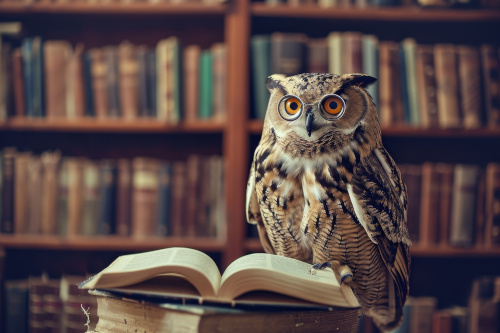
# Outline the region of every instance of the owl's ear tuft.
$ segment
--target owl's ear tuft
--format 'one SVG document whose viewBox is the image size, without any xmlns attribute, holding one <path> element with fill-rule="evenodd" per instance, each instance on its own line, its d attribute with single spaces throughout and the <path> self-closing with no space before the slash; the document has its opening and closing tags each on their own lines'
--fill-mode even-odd
<svg viewBox="0 0 500 333">
<path fill-rule="evenodd" d="M 285 80 L 286 76 L 282 74 L 274 74 L 270 76 L 269 76 L 266 81 L 266 88 L 267 88 L 269 92 L 271 92 L 275 89 L 279 89 L 281 91 L 285 94 L 286 94 L 286 92 L 282 84 L 284 78 Z"/>
<path fill-rule="evenodd" d="M 343 75 L 344 84 L 343 85 L 344 87 L 354 85 L 362 88 L 366 88 L 377 81 L 377 79 L 371 76 L 364 74 L 359 74 L 355 73 L 357 74 L 347 74 Z"/>
</svg>

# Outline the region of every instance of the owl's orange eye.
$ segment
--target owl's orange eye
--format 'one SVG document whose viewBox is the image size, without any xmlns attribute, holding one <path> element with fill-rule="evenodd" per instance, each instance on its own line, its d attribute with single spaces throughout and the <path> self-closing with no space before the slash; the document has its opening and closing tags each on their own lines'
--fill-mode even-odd
<svg viewBox="0 0 500 333">
<path fill-rule="evenodd" d="M 336 95 L 327 95 L 322 99 L 321 104 L 321 108 L 323 112 L 323 116 L 328 119 L 331 120 L 339 119 L 344 114 L 345 108 L 345 102 L 340 96 Z"/>
<path fill-rule="evenodd" d="M 287 100 L 285 104 L 285 109 L 288 114 L 293 115 L 300 111 L 301 106 L 301 102 L 296 98 L 292 97 Z"/>
<path fill-rule="evenodd" d="M 326 112 L 332 115 L 336 115 L 340 113 L 341 112 L 343 107 L 342 103 L 338 97 L 334 96 L 335 97 L 330 97 L 326 99 L 323 103 L 323 106 Z"/>
</svg>

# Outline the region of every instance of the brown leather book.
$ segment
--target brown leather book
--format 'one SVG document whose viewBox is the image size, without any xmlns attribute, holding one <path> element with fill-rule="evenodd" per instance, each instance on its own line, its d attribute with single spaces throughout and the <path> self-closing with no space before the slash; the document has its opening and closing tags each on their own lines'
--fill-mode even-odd
<svg viewBox="0 0 500 333">
<path fill-rule="evenodd" d="M 437 99 L 439 118 L 439 124 L 441 128 L 457 128 L 462 127 L 461 114 L 459 100 L 459 91 L 457 67 L 457 53 L 454 45 L 448 44 L 436 44 L 434 47 L 434 54 L 437 94 Z"/>
<path fill-rule="evenodd" d="M 184 62 L 183 66 L 184 72 L 184 110 L 185 122 L 190 123 L 198 121 L 199 80 L 199 73 L 201 48 L 197 45 L 189 45 L 184 50 Z"/>
<path fill-rule="evenodd" d="M 225 44 L 221 43 L 215 43 L 211 48 L 213 59 L 213 109 L 214 111 L 212 120 L 217 121 L 223 121 L 226 117 L 227 110 L 226 109 L 226 48 Z"/>
<path fill-rule="evenodd" d="M 66 81 L 66 72 L 71 53 L 71 46 L 68 41 L 50 40 L 44 42 L 43 47 L 44 57 L 45 95 L 46 106 L 45 104 L 47 118 L 66 118 L 66 90 L 67 86 Z"/>
<path fill-rule="evenodd" d="M 21 48 L 15 48 L 12 53 L 13 81 L 14 104 L 15 106 L 15 115 L 21 117 L 26 115 L 25 101 L 24 90 L 24 82 L 22 56 Z"/>
<path fill-rule="evenodd" d="M 440 191 L 440 187 L 438 175 L 434 164 L 427 162 L 422 165 L 422 177 L 421 200 L 420 232 L 419 245 L 420 243 L 423 247 L 436 245 L 437 241 L 439 219 L 438 218 Z"/>
<path fill-rule="evenodd" d="M 486 168 L 486 195 L 485 202 L 486 200 L 485 225 L 485 232 L 484 241 L 486 246 L 492 246 L 500 244 L 500 164 L 496 163 L 489 163 Z"/>
<path fill-rule="evenodd" d="M 309 39 L 307 46 L 308 51 L 307 64 L 308 72 L 313 73 L 329 73 L 328 65 L 329 67 L 328 58 L 328 45 L 326 39 L 322 38 L 317 39 Z"/>
<path fill-rule="evenodd" d="M 103 51 L 100 48 L 90 49 L 91 64 L 92 86 L 94 101 L 94 108 L 96 117 L 102 119 L 107 117 L 107 111 L 109 102 L 109 98 L 107 88 L 107 66 L 104 57 Z"/>
<path fill-rule="evenodd" d="M 487 44 L 483 44 L 480 49 L 482 63 L 483 81 L 484 99 L 486 115 L 486 125 L 490 127 L 500 127 L 500 95 L 499 91 L 500 81 L 500 76 L 499 55 L 495 46 Z"/>
<path fill-rule="evenodd" d="M 86 160 L 84 164 L 84 177 L 83 200 L 82 230 L 83 235 L 95 235 L 97 232 L 97 225 L 99 217 L 99 204 L 100 200 L 99 185 L 99 167 L 97 162 L 89 160 Z"/>
<path fill-rule="evenodd" d="M 200 207 L 201 209 L 199 200 L 201 196 L 200 191 L 200 183 L 202 179 L 200 180 L 202 160 L 200 156 L 196 155 L 190 155 L 187 160 L 186 167 L 187 171 L 186 184 L 186 201 L 186 207 L 184 219 L 185 232 L 185 236 L 194 237 L 196 232 L 198 213 Z"/>
<path fill-rule="evenodd" d="M 60 152 L 50 152 L 49 151 L 42 153 L 41 158 L 43 169 L 42 187 L 44 192 L 42 199 L 42 215 L 40 229 L 43 234 L 51 234 L 55 233 L 56 227 L 56 222 L 58 217 L 59 185 L 59 169 L 61 161 L 61 156 Z"/>
<path fill-rule="evenodd" d="M 359 32 L 345 32 L 343 35 L 343 47 L 344 45 L 343 65 L 344 73 L 362 73 L 362 39 L 363 35 Z"/>
<path fill-rule="evenodd" d="M 1 168 L 2 172 L 2 189 L 1 187 L 2 195 L 2 212 L 0 224 L 2 234 L 3 233 L 14 233 L 15 208 L 14 204 L 15 192 L 15 163 L 16 149 L 12 147 L 6 147 L 2 152 L 2 160 L 1 158 L 2 166 Z"/>
<path fill-rule="evenodd" d="M 119 87 L 119 72 L 118 65 L 119 67 L 118 54 L 118 48 L 115 46 L 103 46 L 103 52 L 104 60 L 106 68 L 106 86 L 108 99 L 107 112 L 107 117 L 117 118 L 122 116 L 121 110 Z"/>
<path fill-rule="evenodd" d="M 67 157 L 63 157 L 58 171 L 57 180 L 57 196 L 56 217 L 56 221 L 47 221 L 47 223 L 42 225 L 42 230 L 44 234 L 50 234 L 67 235 L 68 231 L 69 217 L 69 167 L 71 158 Z"/>
<path fill-rule="evenodd" d="M 15 156 L 14 185 L 14 232 L 17 234 L 23 234 L 27 232 L 28 222 L 29 203 L 27 199 L 30 184 L 28 182 L 28 167 L 31 156 L 31 152 L 17 152 Z"/>
<path fill-rule="evenodd" d="M 172 171 L 173 174 L 172 181 L 172 236 L 183 236 L 185 233 L 185 225 L 184 223 L 186 215 L 186 210 L 185 197 L 187 197 L 187 193 L 186 188 L 187 181 L 186 162 L 173 162 Z"/>
<path fill-rule="evenodd" d="M 435 166 L 435 170 L 438 175 L 439 181 L 439 211 L 437 212 L 439 221 L 438 226 L 439 230 L 438 243 L 441 246 L 445 246 L 449 244 L 449 233 L 451 217 L 451 205 L 453 193 L 452 189 L 453 187 L 454 167 L 452 164 L 438 163 Z"/>
<path fill-rule="evenodd" d="M 132 211 L 131 207 L 132 199 L 132 162 L 128 159 L 119 159 L 118 162 L 117 190 L 116 225 L 116 234 L 123 236 L 130 235 L 131 231 L 131 215 Z"/>
<path fill-rule="evenodd" d="M 432 333 L 452 333 L 453 331 L 453 320 L 452 316 L 449 312 L 441 310 L 442 311 L 437 311 L 433 313 L 432 322 Z"/>
<path fill-rule="evenodd" d="M 382 127 L 386 127 L 403 124 L 404 120 L 401 87 L 399 56 L 398 44 L 391 41 L 384 41 L 379 43 L 379 84 L 380 122 Z"/>
<path fill-rule="evenodd" d="M 197 207 L 196 228 L 195 232 L 196 236 L 207 237 L 216 237 L 216 231 L 215 227 L 210 223 L 209 214 L 210 210 L 215 207 L 210 207 L 210 190 L 211 192 L 210 184 L 211 180 L 210 167 L 210 163 L 208 158 L 201 158 L 199 170 L 198 185 L 199 192 L 198 197 Z"/>
<path fill-rule="evenodd" d="M 303 34 L 281 33 L 273 33 L 271 36 L 271 73 L 276 74 L 294 75 L 304 72 L 306 68 L 305 64 L 306 64 L 305 54 L 306 48 L 307 36 Z"/>
<path fill-rule="evenodd" d="M 44 212 L 43 207 L 46 195 L 51 195 L 50 189 L 45 190 L 43 187 L 44 178 L 44 174 L 42 162 L 42 158 L 39 156 L 32 156 L 29 162 L 28 169 L 28 183 L 30 184 L 28 192 L 28 201 L 29 205 L 28 216 L 28 224 L 27 233 L 32 234 L 41 234 L 41 226 Z M 40 196 L 40 193 L 44 193 L 44 197 Z"/>
<path fill-rule="evenodd" d="M 86 103 L 83 67 L 83 60 L 84 44 L 78 43 L 69 58 L 66 78 L 67 90 L 66 88 L 67 111 L 67 118 L 80 118 L 85 116 Z"/>
<path fill-rule="evenodd" d="M 133 159 L 133 176 L 132 199 L 132 236 L 139 238 L 148 237 L 153 235 L 156 224 L 156 217 L 158 202 L 158 175 L 159 161 L 155 159 L 138 157 Z"/>
<path fill-rule="evenodd" d="M 420 165 L 403 164 L 399 166 L 402 178 L 407 187 L 408 200 L 407 217 L 407 226 L 411 241 L 415 244 L 419 243 L 420 226 L 421 204 L 422 170 L 422 166 Z"/>
<path fill-rule="evenodd" d="M 67 236 L 76 236 L 82 234 L 83 202 L 84 174 L 84 166 L 85 160 L 82 158 L 73 157 L 68 159 L 68 218 Z"/>
<path fill-rule="evenodd" d="M 138 109 L 139 107 L 139 78 L 138 73 L 139 67 L 137 54 L 135 46 L 126 40 L 118 46 L 118 58 L 119 76 L 120 104 L 123 117 L 125 120 L 137 118 L 139 113 Z"/>
<path fill-rule="evenodd" d="M 417 45 L 416 62 L 417 86 L 419 97 L 420 114 L 421 126 L 424 128 L 434 128 L 439 127 L 439 121 L 437 99 L 437 88 L 436 84 L 433 47 L 429 45 Z"/>
<path fill-rule="evenodd" d="M 477 128 L 481 127 L 481 114 L 482 104 L 481 81 L 481 70 L 480 57 L 478 48 L 470 46 L 461 46 L 456 46 L 458 57 L 458 70 L 460 94 L 460 105 L 463 116 L 463 126 L 467 129 Z"/>
</svg>

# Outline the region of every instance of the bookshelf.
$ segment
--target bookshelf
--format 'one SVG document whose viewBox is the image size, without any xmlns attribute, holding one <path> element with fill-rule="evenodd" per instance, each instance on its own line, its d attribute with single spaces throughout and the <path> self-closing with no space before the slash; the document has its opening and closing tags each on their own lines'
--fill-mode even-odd
<svg viewBox="0 0 500 333">
<path fill-rule="evenodd" d="M 484 33 L 479 40 L 499 43 L 500 9 L 467 9 L 371 8 L 367 9 L 345 8 L 326 9 L 310 6 L 291 7 L 283 5 L 272 6 L 247 0 L 233 0 L 223 4 L 211 5 L 187 4 L 56 4 L 41 3 L 28 4 L 0 2 L 0 21 L 20 20 L 28 31 L 45 36 L 49 39 L 67 39 L 73 42 L 81 41 L 90 46 L 116 45 L 127 37 L 131 42 L 151 45 L 165 36 L 175 35 L 187 44 L 195 43 L 206 47 L 215 42 L 225 42 L 227 46 L 227 87 L 226 92 L 227 116 L 224 122 L 183 123 L 174 126 L 148 120 L 124 121 L 81 119 L 77 121 L 63 120 L 30 120 L 14 117 L 0 124 L 0 148 L 11 145 L 31 145 L 36 153 L 57 147 L 64 153 L 92 154 L 98 157 L 127 157 L 141 155 L 178 158 L 193 153 L 220 153 L 226 160 L 225 187 L 227 226 L 226 237 L 222 239 L 184 238 L 178 237 L 137 239 L 126 237 L 111 236 L 62 238 L 53 236 L 22 236 L 0 235 L 0 246 L 8 256 L 16 258 L 19 252 L 42 252 L 49 256 L 57 253 L 58 257 L 67 252 L 71 255 L 78 252 L 125 252 L 144 251 L 173 246 L 185 246 L 219 254 L 222 268 L 243 254 L 262 250 L 258 239 L 247 239 L 244 205 L 248 170 L 253 151 L 260 137 L 262 122 L 251 118 L 250 67 L 250 35 L 280 31 L 295 32 L 305 30 L 311 37 L 323 36 L 336 29 L 359 29 L 395 39 L 412 35 L 418 37 L 444 27 L 428 38 L 426 42 L 446 41 L 447 35 L 452 43 L 457 41 L 455 28 L 464 31 L 470 27 Z M 489 161 L 500 162 L 500 128 L 460 129 L 423 129 L 406 126 L 382 128 L 384 143 L 397 162 L 416 163 L 426 160 L 441 160 L 457 163 L 478 159 L 482 165 Z M 416 261 L 432 259 L 446 267 L 448 261 L 463 258 L 500 259 L 500 248 L 464 248 L 444 247 L 426 248 L 416 245 L 411 252 Z M 463 37 L 467 42 L 474 41 L 477 36 L 469 31 Z M 421 148 L 435 145 L 441 149 L 430 152 Z M 91 20 L 93 26 L 86 26 L 86 20 Z M 388 30 L 391 25 L 402 29 Z M 102 28 L 107 33 L 99 34 Z M 40 25 L 50 20 L 50 24 Z M 15 265 L 6 268 L 16 269 Z"/>
</svg>

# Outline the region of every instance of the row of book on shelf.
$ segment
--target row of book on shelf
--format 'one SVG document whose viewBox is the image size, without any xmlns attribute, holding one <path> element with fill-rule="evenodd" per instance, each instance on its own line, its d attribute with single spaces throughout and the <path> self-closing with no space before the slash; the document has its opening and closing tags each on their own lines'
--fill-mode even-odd
<svg viewBox="0 0 500 333">
<path fill-rule="evenodd" d="M 3 73 L 0 85 L 4 87 L 0 96 L 0 120 L 10 116 L 55 119 L 72 119 L 84 117 L 94 117 L 98 119 L 114 118 L 122 120 L 153 119 L 174 125 L 182 121 L 193 122 L 200 120 L 222 121 L 225 117 L 226 75 L 226 48 L 224 43 L 216 43 L 208 50 L 196 45 L 183 46 L 177 37 L 170 37 L 159 41 L 155 48 L 151 49 L 144 45 L 135 45 L 127 41 L 116 45 L 86 49 L 82 43 L 74 45 L 64 40 L 45 40 L 40 36 L 16 40 L 4 41 L 1 46 L 0 62 Z"/>
<path fill-rule="evenodd" d="M 59 151 L 45 151 L 40 156 L 27 152 L 21 152 L 9 146 L 0 153 L 0 225 L 2 233 L 72 236 L 117 235 L 138 238 L 176 236 L 214 238 L 225 237 L 225 208 L 223 159 L 219 156 L 206 156 L 190 155 L 186 161 L 168 161 L 152 158 L 138 157 L 131 159 L 114 159 L 93 160 L 81 157 L 63 157 Z"/>
<path fill-rule="evenodd" d="M 420 333 L 424 332 L 435 333 L 494 333 L 500 331 L 500 286 L 500 277 L 488 276 L 485 276 L 474 279 L 470 292 L 467 306 L 456 306 L 448 308 L 439 308 L 439 300 L 434 297 L 409 297 L 403 309 L 403 321 L 400 327 L 392 332 L 395 333 Z"/>
<path fill-rule="evenodd" d="M 281 4 L 285 4 L 291 6 L 300 6 L 304 5 L 311 6 L 316 6 L 322 8 L 334 7 L 351 8 L 359 8 L 393 6 L 410 7 L 414 6 L 431 7 L 437 7 L 441 8 L 446 7 L 478 8 L 483 7 L 487 8 L 492 7 L 500 7 L 500 2 L 497 0 L 466 0 L 462 1 L 448 0 L 263 0 L 268 5 L 273 6 Z"/>
<path fill-rule="evenodd" d="M 64 276 L 57 280 L 43 275 L 39 277 L 30 277 L 26 279 L 14 280 L 7 280 L 4 284 L 4 300 L 6 305 L 3 320 L 5 333 L 33 333 L 42 332 L 65 333 L 80 333 L 87 329 L 92 330 L 97 322 L 97 302 L 95 297 L 88 294 L 88 291 L 79 289 L 77 284 L 84 280 L 84 276 Z"/>
<path fill-rule="evenodd" d="M 443 44 L 429 45 L 418 44 L 413 38 L 407 38 L 399 43 L 394 41 L 379 41 L 376 36 L 352 31 L 346 32 L 332 32 L 325 38 L 308 38 L 305 34 L 283 33 L 274 33 L 270 35 L 255 35 L 251 39 L 253 89 L 255 116 L 262 119 L 265 115 L 269 94 L 262 83 L 271 73 L 280 73 L 292 75 L 304 72 L 331 73 L 364 73 L 378 78 L 378 82 L 368 89 L 379 111 L 381 126 L 385 127 L 403 124 L 425 128 L 461 128 L 500 127 L 500 77 L 498 45 L 484 44 L 480 46 Z"/>
<path fill-rule="evenodd" d="M 402 177 L 407 187 L 408 197 L 407 223 L 410 237 L 414 244 L 419 244 L 425 247 L 440 246 L 491 246 L 500 245 L 500 164 L 490 162 L 485 168 L 475 165 L 436 163 L 427 162 L 421 165 L 403 164 L 399 166 Z"/>
</svg>

